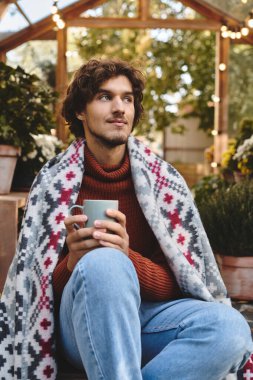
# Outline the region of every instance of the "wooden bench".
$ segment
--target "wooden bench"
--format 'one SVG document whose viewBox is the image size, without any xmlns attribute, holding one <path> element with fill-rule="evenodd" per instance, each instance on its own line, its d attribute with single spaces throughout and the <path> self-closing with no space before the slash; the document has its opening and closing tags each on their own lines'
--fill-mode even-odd
<svg viewBox="0 0 253 380">
<path fill-rule="evenodd" d="M 17 229 L 18 221 L 18 209 L 25 206 L 26 201 L 28 193 L 13 192 L 5 195 L 0 195 L 0 237 L 1 235 L 0 244 L 0 292 L 1 294 L 6 278 L 7 272 L 13 257 L 15 253 L 18 233 Z"/>
</svg>

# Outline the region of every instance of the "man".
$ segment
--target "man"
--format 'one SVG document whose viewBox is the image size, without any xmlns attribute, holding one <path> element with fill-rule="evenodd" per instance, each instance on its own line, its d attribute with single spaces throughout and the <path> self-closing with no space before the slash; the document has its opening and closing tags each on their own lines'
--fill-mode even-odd
<svg viewBox="0 0 253 380">
<path fill-rule="evenodd" d="M 77 138 L 86 137 L 73 143 L 66 152 L 46 165 L 36 180 L 30 195 L 19 246 L 19 252 L 9 274 L 1 307 L 5 330 L 11 315 L 16 317 L 16 327 L 11 323 L 8 332 L 1 336 L 1 343 L 7 353 L 2 358 L 3 368 L 0 373 L 17 373 L 20 379 L 55 378 L 56 368 L 52 359 L 55 349 L 53 333 L 57 329 L 59 333 L 58 344 L 65 358 L 76 367 L 85 369 L 89 380 L 105 379 L 110 380 L 194 380 L 199 379 L 221 380 L 230 372 L 235 373 L 245 362 L 253 349 L 249 328 L 242 316 L 235 310 L 224 304 L 229 302 L 205 233 L 187 187 L 175 169 L 157 157 L 130 134 L 142 115 L 143 78 L 140 72 L 126 62 L 114 60 L 91 60 L 79 69 L 69 87 L 63 107 L 63 115 Z M 86 228 L 87 215 L 67 216 L 73 203 L 81 204 L 86 199 L 119 199 L 119 211 L 107 209 L 107 213 L 114 221 L 96 220 L 93 227 Z M 53 305 L 55 305 L 56 329 L 54 328 Z M 16 306 L 8 299 L 7 295 L 12 295 Z M 15 334 L 15 345 L 9 346 Z M 53 304 L 52 283 L 55 300 Z"/>
</svg>

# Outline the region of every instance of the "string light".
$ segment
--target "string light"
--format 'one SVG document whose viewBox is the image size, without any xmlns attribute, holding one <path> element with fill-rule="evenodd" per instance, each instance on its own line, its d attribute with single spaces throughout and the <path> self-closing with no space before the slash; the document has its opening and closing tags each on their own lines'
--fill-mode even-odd
<svg viewBox="0 0 253 380">
<path fill-rule="evenodd" d="M 225 32 L 229 29 L 228 28 L 226 24 L 224 24 L 222 25 L 220 30 L 222 31 L 220 32 Z"/>
<path fill-rule="evenodd" d="M 64 29 L 65 25 L 65 22 L 61 19 L 60 18 L 57 22 L 57 27 L 60 29 Z"/>
<path fill-rule="evenodd" d="M 51 13 L 54 14 L 58 12 L 58 7 L 55 5 L 53 5 L 50 10 L 51 10 Z"/>
<path fill-rule="evenodd" d="M 240 39 L 242 35 L 241 32 L 242 31 L 236 31 L 236 39 Z"/>
<path fill-rule="evenodd" d="M 220 63 L 219 66 L 219 70 L 221 71 L 225 71 L 226 69 L 226 64 L 224 63 Z"/>
<path fill-rule="evenodd" d="M 234 27 L 230 27 L 224 20 L 220 29 L 221 34 L 222 38 L 230 38 L 233 40 L 237 39 L 241 39 L 243 37 L 247 37 L 250 32 L 250 28 L 253 28 L 253 9 L 249 14 L 245 22 L 241 23 L 241 25 L 236 28 Z"/>
<path fill-rule="evenodd" d="M 224 32 L 223 30 L 221 34 L 223 38 L 227 38 L 230 37 L 231 31 L 229 30 L 224 30 Z"/>
<path fill-rule="evenodd" d="M 236 39 L 236 32 L 235 31 L 231 31 L 230 39 L 231 38 L 232 39 Z"/>
<path fill-rule="evenodd" d="M 62 19 L 59 12 L 58 4 L 58 0 L 54 0 L 53 4 L 51 8 L 51 10 L 52 18 L 56 25 L 54 29 L 55 30 L 59 29 L 63 29 L 65 27 L 65 23 Z"/>
<path fill-rule="evenodd" d="M 218 135 L 218 131 L 214 129 L 214 130 L 211 131 L 211 133 L 213 136 L 217 136 Z"/>
<path fill-rule="evenodd" d="M 213 168 L 217 168 L 218 167 L 218 163 L 216 162 L 211 162 L 210 166 Z"/>
<path fill-rule="evenodd" d="M 253 28 L 253 12 L 250 12 L 249 14 L 249 18 L 247 22 L 248 26 L 251 28 Z"/>
<path fill-rule="evenodd" d="M 242 29 L 241 27 L 241 32 L 242 36 L 247 36 L 249 33 L 249 28 L 245 26 L 245 24 L 244 22 Z"/>
<path fill-rule="evenodd" d="M 212 95 L 211 97 L 214 103 L 219 103 L 220 101 L 220 97 L 219 97 L 216 95 Z"/>
<path fill-rule="evenodd" d="M 55 13 L 52 18 L 54 22 L 58 23 L 57 22 L 59 19 L 60 21 L 60 15 L 57 13 Z"/>
</svg>

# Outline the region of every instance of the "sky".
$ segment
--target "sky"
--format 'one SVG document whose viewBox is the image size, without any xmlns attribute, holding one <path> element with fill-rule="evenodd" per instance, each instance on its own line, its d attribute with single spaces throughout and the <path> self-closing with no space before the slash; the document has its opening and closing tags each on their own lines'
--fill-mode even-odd
<svg viewBox="0 0 253 380">
<path fill-rule="evenodd" d="M 53 0 L 38 0 L 34 1 L 28 0 L 19 0 L 18 3 L 32 23 L 44 18 L 51 14 L 50 9 L 53 4 Z M 28 26 L 28 24 L 24 17 L 17 11 L 15 4 L 10 4 L 6 12 L 0 22 L 0 33 L 10 31 L 14 32 Z M 58 0 L 58 5 L 59 9 L 60 9 L 76 1 L 77 0 Z"/>
</svg>

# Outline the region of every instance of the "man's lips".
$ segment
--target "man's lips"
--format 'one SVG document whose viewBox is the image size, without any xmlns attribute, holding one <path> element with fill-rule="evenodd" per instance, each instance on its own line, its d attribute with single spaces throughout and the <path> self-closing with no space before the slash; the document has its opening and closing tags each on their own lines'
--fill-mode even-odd
<svg viewBox="0 0 253 380">
<path fill-rule="evenodd" d="M 114 119 L 110 119 L 106 121 L 113 124 L 127 124 L 127 121 L 125 119 L 115 118 Z"/>
</svg>

